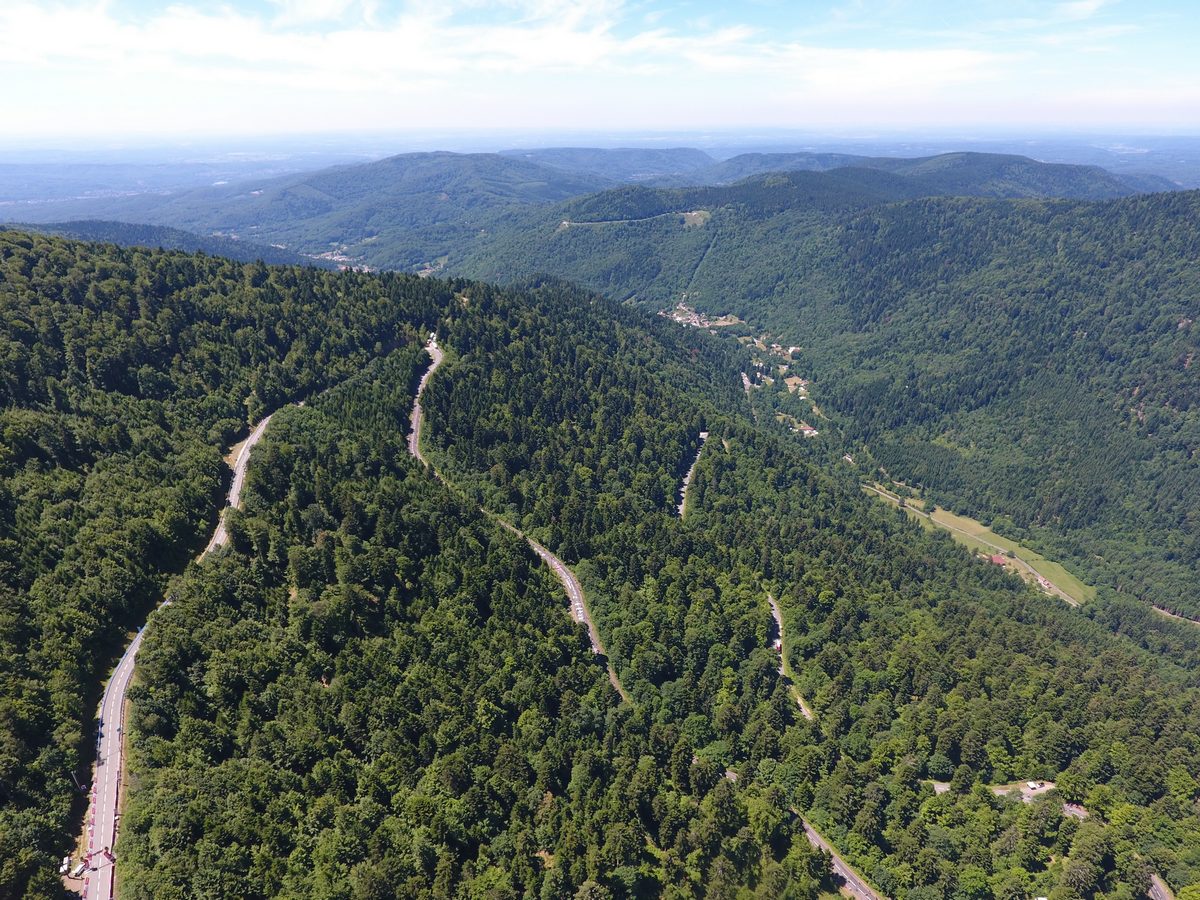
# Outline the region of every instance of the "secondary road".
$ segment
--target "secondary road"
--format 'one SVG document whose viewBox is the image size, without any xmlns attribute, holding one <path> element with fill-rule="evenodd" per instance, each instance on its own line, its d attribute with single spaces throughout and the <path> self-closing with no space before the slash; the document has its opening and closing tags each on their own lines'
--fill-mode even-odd
<svg viewBox="0 0 1200 900">
<path fill-rule="evenodd" d="M 239 508 L 242 489 L 251 450 L 260 440 L 272 416 L 268 415 L 255 426 L 248 437 L 243 443 L 235 459 L 233 466 L 234 474 L 229 493 L 227 506 L 231 508 Z M 222 512 L 217 526 L 202 556 L 212 552 L 229 541 Z"/>
<path fill-rule="evenodd" d="M 680 491 L 680 500 L 678 504 L 678 514 L 681 519 L 684 515 L 688 488 L 696 470 L 704 445 L 708 438 L 710 432 L 704 431 L 700 431 L 699 436 L 700 444 L 698 448 L 694 459 L 683 479 Z"/>
<path fill-rule="evenodd" d="M 1152 900 L 1175 900 L 1174 894 L 1158 874 L 1151 875 L 1151 886 L 1148 895 Z"/>
<path fill-rule="evenodd" d="M 569 600 L 572 617 L 587 627 L 593 651 L 598 655 L 607 656 L 598 632 L 587 605 L 582 585 L 569 567 L 551 551 L 510 523 L 487 510 L 482 510 L 505 528 L 526 540 L 534 551 L 547 565 L 562 584 Z M 420 448 L 420 441 L 423 418 L 420 397 L 430 377 L 443 360 L 444 354 L 437 345 L 435 333 L 431 335 L 426 348 L 433 362 L 419 381 L 410 420 L 410 431 L 408 437 L 408 449 L 411 455 L 427 467 L 439 481 L 446 483 L 440 474 L 422 454 Z M 612 664 L 608 661 L 607 669 L 610 682 L 621 697 L 628 703 L 631 699 L 619 679 Z"/>
<path fill-rule="evenodd" d="M 564 564 L 557 556 L 531 537 L 525 536 L 527 541 L 535 552 L 549 567 L 563 585 L 570 602 L 572 617 L 587 627 L 593 652 L 606 658 L 608 657 L 587 605 L 581 583 L 569 567 Z M 610 682 L 624 701 L 631 702 L 631 698 L 622 685 L 611 663 L 607 662 L 607 669 Z"/>
<path fill-rule="evenodd" d="M 90 866 L 84 873 L 82 896 L 85 900 L 110 900 L 114 896 L 115 858 L 111 853 L 117 838 L 122 797 L 121 784 L 124 767 L 124 716 L 127 694 L 145 629 L 140 629 L 124 653 L 106 687 L 100 704 L 96 762 L 94 767 L 89 810 L 86 820 L 86 862 Z M 234 476 L 228 496 L 228 507 L 240 507 L 242 488 L 251 451 L 261 438 L 271 417 L 267 416 L 253 428 L 234 461 Z M 229 537 L 222 516 L 201 558 L 227 542 Z M 169 597 L 159 607 L 170 605 Z"/>
<path fill-rule="evenodd" d="M 883 896 L 868 885 L 866 881 L 838 855 L 829 843 L 805 820 L 801 817 L 801 821 L 807 838 L 813 846 L 829 854 L 831 858 L 831 869 L 835 875 L 841 879 L 843 890 L 859 900 L 884 900 Z M 793 808 L 792 812 L 799 816 L 798 812 Z"/>
</svg>

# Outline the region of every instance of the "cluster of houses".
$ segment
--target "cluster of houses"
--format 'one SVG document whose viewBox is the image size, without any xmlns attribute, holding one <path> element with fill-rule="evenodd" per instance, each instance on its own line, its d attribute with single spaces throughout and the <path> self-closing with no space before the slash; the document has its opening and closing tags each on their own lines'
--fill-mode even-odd
<svg viewBox="0 0 1200 900">
<path fill-rule="evenodd" d="M 691 308 L 683 301 L 679 301 L 673 309 L 660 310 L 658 315 L 669 318 L 680 325 L 701 328 L 710 329 L 729 326 L 741 323 L 741 319 L 736 316 L 727 314 L 715 318 Z"/>
</svg>

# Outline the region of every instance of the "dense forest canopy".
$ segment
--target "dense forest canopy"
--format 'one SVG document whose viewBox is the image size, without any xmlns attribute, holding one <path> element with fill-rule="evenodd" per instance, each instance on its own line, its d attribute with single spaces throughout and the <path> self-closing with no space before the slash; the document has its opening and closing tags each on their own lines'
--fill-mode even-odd
<svg viewBox="0 0 1200 900">
<path fill-rule="evenodd" d="M 61 852 L 71 811 L 80 812 L 72 778 L 87 782 L 94 706 L 102 675 L 130 630 L 162 595 L 166 573 L 179 570 L 200 545 L 214 518 L 223 481 L 222 449 L 265 412 L 334 384 L 395 344 L 435 308 L 433 297 L 449 288 L 411 278 L 370 279 L 309 269 L 283 269 L 197 256 L 82 244 L 15 232 L 0 232 L 0 602 L 4 610 L 0 632 L 0 714 L 4 747 L 0 793 L 0 893 L 18 894 L 28 878 L 48 891 L 48 861 Z M 403 310 L 393 298 L 400 294 L 411 295 Z"/>
<path fill-rule="evenodd" d="M 1156 871 L 1177 887 L 1200 881 L 1200 639 L 1192 625 L 1157 618 L 1113 595 L 1072 611 L 863 496 L 851 472 L 823 467 L 820 450 L 752 417 L 739 377 L 750 361 L 738 346 L 544 278 L 515 288 L 256 265 L 0 233 L 5 346 L 3 487 L 5 556 L 1 715 L 12 727 L 0 798 L 3 893 L 55 895 L 54 865 L 69 841 L 73 772 L 86 768 L 90 705 L 122 639 L 180 570 L 172 603 L 147 631 L 132 713 L 132 790 L 118 853 L 129 896 L 815 896 L 831 887 L 826 863 L 803 836 L 799 816 L 809 817 L 883 892 L 896 897 L 1137 897 Z M 252 460 L 244 512 L 231 516 L 232 547 L 184 569 L 219 505 L 221 451 L 252 419 L 282 406 Z M 631 703 L 620 702 L 547 569 L 492 514 L 518 523 L 576 567 Z M 426 391 L 427 451 L 445 482 L 410 461 L 403 442 L 425 335 L 435 328 L 448 356 Z M 1058 789 L 1031 804 L 996 795 L 989 786 L 1031 779 L 1055 781 Z M 794 684 L 780 677 L 767 593 L 780 600 Z M 707 431 L 683 520 L 676 513 L 676 489 L 699 449 L 699 431 Z M 1063 801 L 1085 804 L 1085 821 L 1064 814 Z M 816 711 L 803 718 L 794 690 Z"/>
</svg>

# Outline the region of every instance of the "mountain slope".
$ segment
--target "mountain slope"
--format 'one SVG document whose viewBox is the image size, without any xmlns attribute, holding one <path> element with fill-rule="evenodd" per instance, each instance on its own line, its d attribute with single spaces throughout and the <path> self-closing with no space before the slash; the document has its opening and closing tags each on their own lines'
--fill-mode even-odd
<svg viewBox="0 0 1200 900">
<path fill-rule="evenodd" d="M 700 168 L 708 157 L 693 150 L 600 150 L 563 148 L 502 154 L 417 153 L 307 174 L 168 195 L 56 204 L 41 210 L 23 209 L 24 217 L 108 219 L 168 226 L 202 235 L 217 234 L 345 264 L 434 271 L 456 266 L 463 254 L 544 220 L 555 203 L 590 195 L 593 207 L 614 206 L 613 196 L 604 190 L 616 181 L 647 180 L 708 184 L 769 167 L 838 168 L 826 172 L 758 173 L 738 190 L 746 198 L 759 186 L 778 186 L 769 204 L 779 209 L 790 204 L 829 211 L 859 204 L 934 195 L 1101 198 L 1124 196 L 1145 188 L 1093 167 L 1049 165 L 1014 156 L 961 153 L 911 160 L 809 154 L 736 158 L 710 169 Z M 725 197 L 719 184 L 711 195 L 696 187 L 682 193 L 647 194 L 662 212 L 758 201 Z M 569 207 L 561 212 L 560 219 L 573 215 Z"/>
<path fill-rule="evenodd" d="M 1200 527 L 1189 499 L 1200 489 L 1200 464 L 1194 452 L 1200 428 L 1200 400 L 1192 363 L 1200 349 L 1200 271 L 1195 262 L 1200 249 L 1200 194 L 1192 192 L 1090 204 L 987 204 L 963 201 L 919 201 L 854 217 L 833 235 L 817 266 L 838 274 L 825 309 L 793 310 L 825 334 L 811 349 L 826 378 L 822 394 L 895 475 L 928 484 L 942 501 L 1001 519 L 1015 536 L 1031 536 L 1069 558 L 1090 578 L 1195 617 L 1200 557 Z"/>
<path fill-rule="evenodd" d="M 1067 560 L 1088 578 L 1188 615 L 1200 615 L 1199 527 L 1186 498 L 1199 489 L 1193 368 L 1200 349 L 1196 332 L 1200 193 L 1155 194 L 1099 203 L 930 199 L 888 203 L 846 203 L 841 211 L 787 203 L 770 206 L 770 176 L 723 189 L 610 192 L 565 205 L 545 222 L 497 236 L 464 261 L 462 268 L 478 276 L 514 279 L 540 269 L 649 306 L 673 306 L 680 298 L 713 315 L 732 313 L 776 335 L 781 344 L 802 346 L 817 401 L 896 476 L 924 484 L 939 501 L 991 521 Z M 566 226 L 552 219 L 578 213 L 623 215 L 637 220 Z M 706 216 L 648 215 L 699 206 Z M 874 173 L 912 188 L 908 176 Z M 820 173 L 795 173 L 790 179 L 824 179 Z"/>
<path fill-rule="evenodd" d="M 1150 858 L 1175 887 L 1195 881 L 1197 732 L 1200 728 L 1200 638 L 1191 625 L 1146 616 L 1114 599 L 1072 611 L 863 496 L 855 477 L 778 428 L 753 423 L 740 382 L 749 357 L 737 346 L 549 280 L 507 289 L 477 283 L 270 267 L 1 234 L 6 361 L 2 540 L 23 552 L 4 574 L 0 716 L 12 723 L 0 823 L 4 893 L 44 897 L 56 891 L 76 744 L 88 745 L 82 697 L 171 564 L 181 568 L 216 499 L 219 449 L 239 428 L 229 411 L 309 398 L 275 414 L 247 474 L 243 513 L 229 517 L 230 548 L 185 571 L 174 603 L 148 626 L 129 728 L 135 751 L 125 833 L 117 847 L 128 897 L 161 896 L 187 884 L 221 896 L 438 894 L 531 896 L 787 893 L 810 900 L 833 887 L 792 809 L 802 810 L 888 895 L 951 896 L 984 879 L 1049 896 L 1056 888 L 1135 896 L 1144 890 Z M 514 520 L 576 568 L 632 703 L 619 701 L 556 585 L 525 546 L 477 507 Z M 427 451 L 446 483 L 409 460 L 405 424 L 428 330 L 436 329 L 447 359 L 426 387 Z M 805 720 L 780 672 L 768 593 L 783 611 L 790 668 L 817 718 Z M 1060 792 L 1028 805 L 995 796 L 984 783 L 1054 779 Z M 690 487 L 687 520 L 676 516 L 675 495 L 704 431 L 710 432 Z M 1087 823 L 1063 815 L 1062 800 L 1091 805 Z M 937 795 L 927 779 L 952 780 L 951 791 Z"/>
<path fill-rule="evenodd" d="M 112 243 L 128 246 L 177 250 L 190 253 L 199 252 L 245 262 L 261 261 L 269 264 L 290 265 L 313 265 L 324 268 L 334 268 L 336 264 L 327 260 L 308 258 L 276 247 L 217 236 L 204 236 L 165 226 L 140 225 L 123 222 L 95 220 L 77 220 L 66 223 L 54 223 L 38 226 L 10 226 L 14 229 L 32 230 L 74 239 Z"/>
<path fill-rule="evenodd" d="M 494 154 L 458 154 L 438 152 L 406 154 L 362 165 L 336 167 L 312 173 L 187 192 L 175 195 L 58 205 L 45 211 L 59 220 L 75 217 L 112 219 L 169 226 L 204 235 L 216 232 L 261 244 L 283 244 L 291 252 L 353 258 L 366 264 L 404 267 L 440 256 L 446 248 L 468 239 L 498 211 L 529 204 L 555 202 L 608 186 L 608 179 L 581 175 Z"/>
</svg>

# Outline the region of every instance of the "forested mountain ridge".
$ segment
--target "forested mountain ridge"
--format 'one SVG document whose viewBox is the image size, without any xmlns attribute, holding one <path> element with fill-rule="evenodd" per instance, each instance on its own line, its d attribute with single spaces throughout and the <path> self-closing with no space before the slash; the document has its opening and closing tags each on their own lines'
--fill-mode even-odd
<svg viewBox="0 0 1200 900">
<path fill-rule="evenodd" d="M 171 607 L 145 636 L 145 662 L 132 720 L 138 757 L 121 856 L 131 896 L 576 896 L 816 896 L 825 870 L 789 810 L 806 812 L 882 890 L 897 897 L 1140 894 L 1155 869 L 1176 887 L 1196 882 L 1200 640 L 1190 625 L 1147 617 L 1114 599 L 1070 611 L 863 497 L 853 476 L 817 466 L 807 445 L 751 421 L 739 380 L 748 356 L 732 344 L 545 279 L 510 290 L 469 282 L 274 268 L 9 235 L 5 279 L 23 289 L 5 309 L 11 359 L 35 390 L 5 414 L 43 422 L 83 407 L 106 429 L 126 423 L 129 456 L 147 463 L 182 455 L 160 432 L 204 462 L 182 544 L 215 505 L 218 449 L 244 419 L 220 425 L 242 390 L 258 405 L 310 396 L 274 417 L 248 474 L 244 513 L 231 516 L 232 548 L 187 572 Z M 3 858 L 6 891 L 51 894 L 71 734 L 46 735 L 44 762 L 17 757 L 25 798 L 2 809 L 22 829 Z M 521 543 L 474 511 L 476 500 L 515 519 L 575 565 L 633 704 L 619 705 L 553 581 Z M 17 445 L 21 457 L 3 473 L 24 541 L 41 540 L 49 483 L 73 484 L 80 463 L 53 455 L 49 438 Z M 426 389 L 430 449 L 451 488 L 411 463 L 403 445 L 423 336 L 436 328 L 448 358 Z M 787 624 L 789 662 L 817 720 L 801 717 L 771 649 L 768 590 L 778 598 Z M 1054 778 L 1061 794 L 1028 805 L 994 796 L 985 783 Z M 59 675 L 31 665 L 22 689 L 66 697 L 91 674 L 85 665 Z M 673 501 L 703 431 L 709 431 L 681 522 Z M 223 334 L 250 359 L 229 359 L 229 384 L 216 379 L 212 344 Z M 156 497 L 153 482 L 91 483 L 92 502 L 112 491 Z M 134 388 L 103 361 L 133 358 L 152 347 Z M 157 430 L 133 416 L 154 388 L 182 409 L 150 406 Z M 29 379 L 65 343 L 63 375 Z M 1061 800 L 1087 803 L 1087 822 L 1063 816 Z M 19 600 L 5 627 L 28 628 Z M 80 526 L 58 520 L 49 531 L 72 538 Z M 926 779 L 951 780 L 951 791 L 936 795 Z M 167 321 L 181 343 L 158 346 Z M 6 717 L 29 709 L 6 696 Z M 105 570 L 120 577 L 132 555 Z M 342 340 L 344 360 L 323 355 Z"/>
<path fill-rule="evenodd" d="M 568 203 L 534 229 L 514 230 L 469 258 L 462 268 L 479 277 L 513 280 L 543 270 L 649 307 L 671 306 L 681 297 L 711 315 L 732 313 L 804 350 L 798 363 L 814 381 L 814 395 L 826 413 L 837 417 L 853 441 L 869 448 L 894 476 L 925 485 L 936 500 L 992 521 L 1011 536 L 1034 542 L 1087 577 L 1184 614 L 1198 617 L 1197 526 L 1190 503 L 1197 484 L 1194 359 L 1197 349 L 1196 267 L 1200 192 L 1172 192 L 1093 203 L 1056 200 L 919 199 L 876 204 L 866 197 L 839 210 L 820 201 L 769 203 L 773 190 L 783 197 L 802 183 L 793 179 L 829 176 L 799 172 L 721 188 L 662 190 L 628 188 Z M 592 225 L 563 226 L 568 216 Z"/>
<path fill-rule="evenodd" d="M 932 487 L 937 498 L 998 521 L 1014 535 L 1030 536 L 1073 562 L 1088 578 L 1189 615 L 1198 616 L 1200 531 L 1192 500 L 1200 486 L 1200 418 L 1193 360 L 1200 347 L 1200 269 L 1195 262 L 1200 252 L 1200 192 L 1130 198 L 1096 205 L 1059 203 L 986 204 L 970 201 L 929 201 L 863 214 L 848 222 L 833 238 L 821 269 L 839 273 L 831 302 L 803 314 L 810 323 L 825 319 L 823 339 L 810 342 L 813 365 L 823 373 L 822 395 L 890 471 Z"/>
<path fill-rule="evenodd" d="M 308 712 L 267 744 L 237 722 L 257 691 L 244 683 L 191 713 L 216 728 L 220 758 L 204 764 L 187 755 L 182 726 L 152 768 L 155 793 L 138 814 L 137 833 L 149 837 L 168 824 L 157 811 L 180 804 L 212 817 L 211 793 L 184 787 L 215 776 L 237 803 L 211 820 L 219 838 L 169 863 L 199 874 L 210 856 L 251 897 L 274 883 L 324 896 L 336 847 L 354 847 L 356 891 L 391 871 L 414 893 L 441 892 L 451 876 L 513 896 L 529 890 L 560 897 L 591 880 L 623 898 L 671 891 L 729 897 L 738 883 L 761 895 L 812 896 L 813 860 L 788 807 L 807 809 L 877 884 L 896 896 L 922 896 L 920 886 L 988 884 L 987 891 L 1143 889 L 1152 867 L 1188 883 L 1186 844 L 1149 813 L 1132 828 L 1099 823 L 1115 796 L 1146 803 L 1166 771 L 1133 763 L 1161 757 L 1176 780 L 1191 745 L 1153 734 L 1141 713 L 1188 715 L 1168 698 L 1194 692 L 1195 638 L 1184 626 L 1141 622 L 1119 607 L 1097 606 L 1145 642 L 1179 641 L 1170 664 L 1047 599 L 1035 597 L 942 540 L 925 536 L 862 498 L 854 485 L 819 474 L 787 440 L 753 430 L 737 412 L 743 400 L 719 344 L 545 282 L 516 295 L 477 285 L 462 287 L 436 327 L 450 356 L 426 390 L 430 449 L 448 480 L 538 534 L 576 565 L 635 706 L 615 743 L 581 770 L 515 733 L 494 751 L 508 778 L 535 772 L 535 788 L 506 817 L 507 780 L 434 782 L 421 769 L 372 789 L 377 808 L 342 789 L 331 825 L 302 825 L 243 781 L 265 764 L 287 785 L 300 763 L 264 754 L 295 728 L 327 734 L 349 786 L 390 763 L 351 726 L 364 713 L 347 712 L 357 641 L 373 639 L 374 597 L 388 592 L 376 524 L 390 507 L 359 474 L 353 503 L 326 462 L 388 444 L 352 435 L 372 420 L 403 440 L 397 379 L 376 371 L 339 389 L 340 450 L 315 453 L 297 481 L 284 476 L 319 426 L 316 419 L 271 438 L 251 486 L 269 505 L 250 499 L 236 548 L 251 559 L 235 568 L 282 581 L 268 621 L 323 642 L 334 671 L 289 674 L 285 693 L 300 689 Z M 1066 798 L 1092 803 L 1094 820 L 1080 827 L 1050 801 L 1030 806 L 1001 799 L 969 783 L 1056 775 Z M 803 721 L 768 652 L 767 585 L 780 593 L 795 643 L 788 652 L 819 722 Z M 702 456 L 687 526 L 673 515 L 673 488 L 702 424 L 714 430 L 714 452 Z M 203 667 L 167 666 L 163 678 L 196 700 L 219 671 L 228 671 L 227 641 L 214 635 Z M 244 862 L 217 847 L 245 843 L 219 821 L 251 823 L 264 814 L 278 824 L 273 852 Z M 494 621 L 507 604 L 483 592 L 487 579 L 451 580 L 471 592 L 466 621 Z M 321 591 L 317 630 L 303 601 L 281 606 L 284 583 Z M 338 514 L 358 538 L 335 541 L 336 591 L 326 547 Z M 921 778 L 955 774 L 958 792 L 936 797 Z M 310 502 L 288 552 L 273 523 L 293 521 Z M 1124 757 L 1125 741 L 1166 740 L 1152 753 Z M 712 361 L 671 370 L 688 344 Z M 501 722 L 525 722 L 514 697 L 500 702 Z M 245 655 L 271 636 L 257 626 L 244 629 Z M 490 752 L 438 741 L 487 766 Z M 982 827 L 999 845 L 985 854 L 969 827 Z M 973 673 L 1005 672 L 984 694 Z M 317 827 L 315 871 L 301 840 Z M 1114 704 L 1092 704 L 1099 676 Z M 315 511 L 306 484 L 331 492 Z M 508 821 L 508 840 L 479 840 Z M 416 757 L 441 773 L 430 746 Z M 1042 699 L 1032 706 L 1015 698 L 1032 689 Z M 454 709 L 434 703 L 431 723 Z M 375 449 L 372 468 L 395 455 Z M 285 496 L 288 514 L 269 506 Z M 1121 774 L 1103 774 L 1110 758 Z"/>
<path fill-rule="evenodd" d="M 97 218 L 170 226 L 203 235 L 216 233 L 262 244 L 279 244 L 291 252 L 376 268 L 461 272 L 464 255 L 492 254 L 529 229 L 570 213 L 553 211 L 555 203 L 589 196 L 591 206 L 612 205 L 606 190 L 623 183 L 660 183 L 725 187 L 742 169 L 750 178 L 746 191 L 766 183 L 784 186 L 773 203 L 780 206 L 789 200 L 788 185 L 802 184 L 823 209 L 933 195 L 1094 198 L 1123 196 L 1141 190 L 1170 190 L 1170 182 L 1115 175 L 1094 167 L 1047 164 L 1021 157 L 996 154 L 954 153 L 919 159 L 857 157 L 853 155 L 736 157 L 709 170 L 699 167 L 707 155 L 695 150 L 605 150 L 553 148 L 499 154 L 409 153 L 366 164 L 166 195 L 84 201 L 22 211 L 25 216 L 43 215 L 44 219 Z M 763 171 L 764 165 L 829 171 L 803 173 Z M 681 197 L 665 192 L 655 201 L 660 208 Z M 718 194 L 702 202 L 715 206 L 733 202 Z"/>
<path fill-rule="evenodd" d="M 243 262 L 261 262 L 278 265 L 312 265 L 324 268 L 336 268 L 336 263 L 324 259 L 310 258 L 276 247 L 212 235 L 206 236 L 166 226 L 141 225 L 124 222 L 96 220 L 78 220 L 65 223 L 52 223 L 44 225 L 16 225 L 10 227 L 19 230 L 32 230 L 78 240 L 103 242 L 154 249 L 178 250 L 190 253 L 200 252 Z"/>
<path fill-rule="evenodd" d="M 928 196 L 1029 197 L 1088 195 L 1093 171 L 1084 167 L 1065 167 L 1071 175 L 1063 181 L 1057 167 L 1011 157 L 976 154 L 949 154 L 922 160 L 882 160 L 880 168 L 839 168 L 828 171 L 793 171 L 754 176 L 731 185 L 674 188 L 622 187 L 570 200 L 550 209 L 532 208 L 510 216 L 473 240 L 448 262 L 450 269 L 477 277 L 511 282 L 541 272 L 569 279 L 622 299 L 632 298 L 650 305 L 669 306 L 686 293 L 712 312 L 713 297 L 744 318 L 773 326 L 796 303 L 795 294 L 826 291 L 828 273 L 816 266 L 825 262 L 806 250 L 824 238 L 842 217 L 855 211 Z M 592 222 L 595 228 L 573 227 Z"/>
<path fill-rule="evenodd" d="M 218 232 L 261 244 L 282 244 L 296 253 L 349 255 L 361 263 L 399 268 L 438 258 L 448 248 L 465 241 L 498 212 L 526 204 L 555 202 L 597 190 L 612 184 L 607 178 L 583 175 L 496 154 L 463 154 L 433 152 L 403 154 L 374 162 L 160 196 L 60 204 L 44 211 L 46 218 L 100 218 L 170 226 L 203 235 Z"/>
<path fill-rule="evenodd" d="M 841 168 L 870 168 L 937 183 L 938 188 L 927 193 L 964 194 L 977 196 L 1020 197 L 1054 196 L 1077 199 L 1109 199 L 1138 193 L 1176 190 L 1177 186 L 1166 178 L 1150 175 L 1117 174 L 1096 166 L 1045 163 L 1017 155 L 970 152 L 952 152 L 934 156 L 917 158 L 856 156 L 849 154 L 815 153 L 753 153 L 741 154 L 699 171 L 693 176 L 696 184 L 726 184 L 768 173 L 800 170 L 825 171 Z"/>
</svg>

